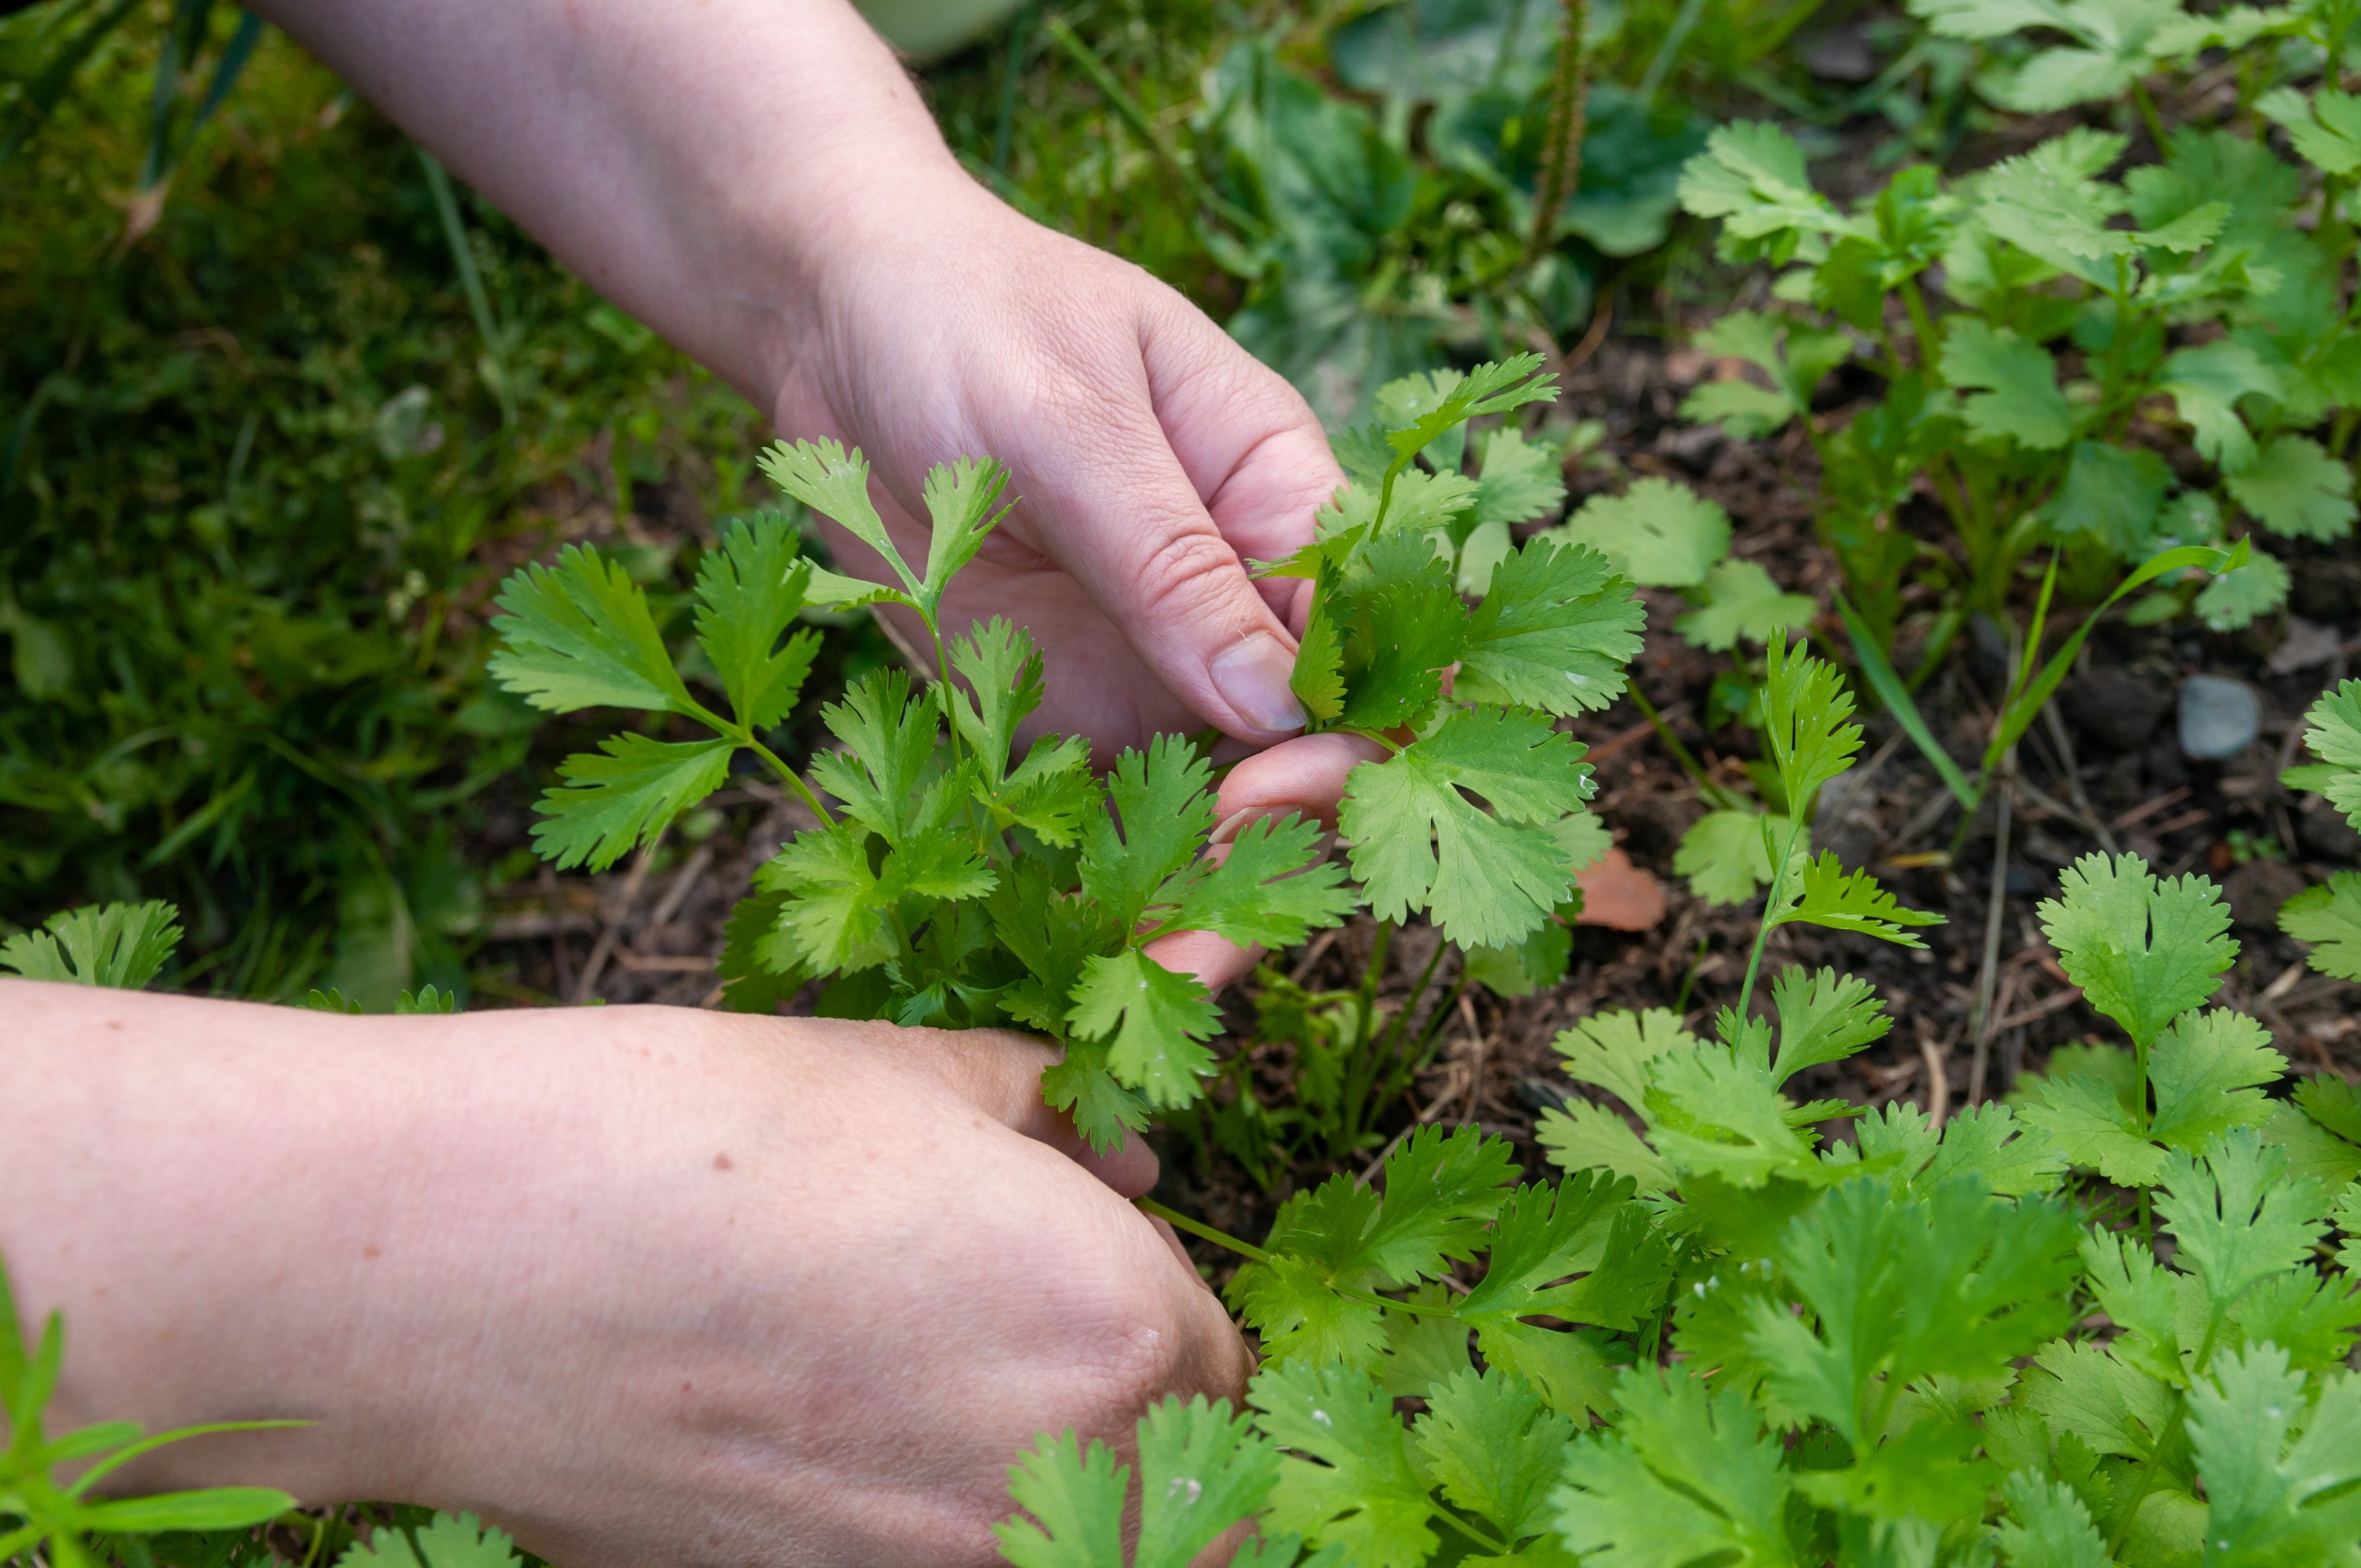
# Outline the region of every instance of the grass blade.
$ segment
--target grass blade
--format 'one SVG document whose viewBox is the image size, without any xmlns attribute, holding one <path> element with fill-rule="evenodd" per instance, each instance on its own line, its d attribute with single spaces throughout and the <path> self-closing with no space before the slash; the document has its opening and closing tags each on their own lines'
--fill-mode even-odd
<svg viewBox="0 0 2361 1568">
<path fill-rule="evenodd" d="M 1903 683 L 1875 642 L 1865 621 L 1841 593 L 1836 600 L 1850 641 L 1867 682 L 1967 813 L 1973 815 L 1981 794 L 1936 740 Z"/>
</svg>

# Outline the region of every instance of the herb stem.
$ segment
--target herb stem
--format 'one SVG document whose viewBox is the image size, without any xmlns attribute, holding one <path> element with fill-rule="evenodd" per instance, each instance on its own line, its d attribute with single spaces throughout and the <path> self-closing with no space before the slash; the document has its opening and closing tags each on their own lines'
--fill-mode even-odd
<svg viewBox="0 0 2361 1568">
<path fill-rule="evenodd" d="M 1783 900 L 1789 867 L 1793 861 L 1797 835 L 1804 830 L 1801 815 L 1792 815 L 1761 922 L 1751 949 L 1736 1011 L 1741 1023 L 1747 1017 L 1751 997 L 1769 934 L 1778 925 L 1777 913 Z M 1791 811 L 1796 803 L 1790 801 Z"/>
<path fill-rule="evenodd" d="M 740 731 L 736 737 L 752 750 L 790 787 L 797 793 L 815 814 L 822 826 L 834 826 L 834 819 L 815 793 L 799 773 L 750 732 Z"/>
</svg>

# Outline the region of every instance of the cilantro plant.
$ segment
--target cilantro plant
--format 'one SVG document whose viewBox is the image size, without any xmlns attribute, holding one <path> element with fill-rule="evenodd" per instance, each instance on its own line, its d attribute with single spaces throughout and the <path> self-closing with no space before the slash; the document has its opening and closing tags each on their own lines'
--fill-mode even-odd
<svg viewBox="0 0 2361 1568">
<path fill-rule="evenodd" d="M 1256 1001 L 1259 1041 L 1285 1043 L 1296 1065 L 1284 1083 L 1261 1082 L 1253 1052 L 1235 1052 L 1204 1125 L 1208 1134 L 1268 1185 L 1293 1158 L 1347 1158 L 1383 1141 L 1374 1124 L 1425 1066 L 1458 993 L 1472 983 L 1514 996 L 1558 981 L 1569 961 L 1577 873 L 1605 854 L 1608 835 L 1585 804 L 1594 789 L 1581 746 L 1556 727 L 1557 719 L 1604 707 L 1623 691 L 1645 612 L 1600 551 L 1546 529 L 1518 543 L 1515 530 L 1557 519 L 1564 499 L 1561 447 L 1530 440 L 1508 415 L 1556 396 L 1536 354 L 1399 379 L 1377 391 L 1375 421 L 1335 441 L 1349 481 L 1320 512 L 1313 543 L 1264 571 L 1313 579 L 1316 591 L 1292 683 L 1316 732 L 1358 734 L 1389 754 L 1350 773 L 1339 815 L 1352 870 L 1379 923 L 1373 954 L 1356 989 L 1314 993 L 1266 970 Z M 1422 912 L 1441 934 L 1403 1003 L 1389 1013 L 1377 997 L 1394 929 Z M 1420 1011 L 1451 948 L 1461 955 L 1452 991 L 1420 1021 Z M 1502 421 L 1471 436 L 1468 422 L 1492 416 Z"/>
<path fill-rule="evenodd" d="M 802 801 L 815 819 L 757 873 L 755 891 L 733 915 L 723 971 L 739 1004 L 764 1011 L 809 979 L 823 980 L 822 1013 L 951 1028 L 1011 1025 L 1044 1032 L 1066 1048 L 1044 1092 L 1101 1148 L 1201 1094 L 1219 1014 L 1201 982 L 1165 968 L 1145 950 L 1157 936 L 1202 929 L 1239 942 L 1284 948 L 1350 910 L 1342 867 L 1319 862 L 1317 828 L 1295 816 L 1249 825 L 1215 858 L 1204 854 L 1215 823 L 1212 768 L 1186 742 L 1168 737 L 1121 756 L 1102 780 L 1080 739 L 1046 735 L 1020 748 L 1017 731 L 1042 700 L 1041 661 L 1028 635 L 997 619 L 959 634 L 940 623 L 942 595 L 1006 509 L 1004 468 L 975 458 L 936 469 L 924 489 L 933 532 L 922 570 L 904 559 L 869 500 L 866 461 L 831 442 L 774 446 L 762 467 L 787 496 L 836 520 L 883 556 L 896 581 L 880 585 L 836 575 L 799 556 L 796 531 L 777 514 L 735 522 L 699 568 L 691 638 L 676 660 L 641 591 L 617 566 L 578 547 L 512 576 L 502 596 L 497 680 L 551 712 L 614 706 L 662 714 L 705 733 L 676 741 L 629 730 L 563 765 L 536 830 L 536 846 L 560 866 L 605 867 L 719 787 L 740 760 L 766 768 Z M 917 686 L 899 669 L 862 677 L 820 714 L 839 747 L 798 771 L 769 739 L 796 707 L 818 639 L 796 621 L 806 605 L 893 605 L 917 616 L 941 677 Z M 719 691 L 719 707 L 691 691 L 691 680 Z"/>
<path fill-rule="evenodd" d="M 2289 769 L 2282 778 L 2289 786 L 2317 791 L 2361 828 L 2361 681 L 2349 680 L 2318 700 L 2307 715 L 2305 744 L 2321 761 Z M 2345 980 L 2361 980 L 2361 873 L 2343 871 L 2333 874 L 2327 882 L 2293 896 L 2280 910 L 2279 924 L 2284 933 L 2312 944 L 2307 959 L 2312 969 Z M 2353 1129 L 2361 1138 L 2361 1121 Z"/>
<path fill-rule="evenodd" d="M 1799 424 L 1822 466 L 1820 530 L 1838 556 L 1869 643 L 1887 652 L 1913 574 L 1927 580 L 1941 604 L 1924 643 L 1930 665 L 1972 613 L 2002 618 L 2022 562 L 2044 547 L 2062 551 L 2065 586 L 2091 598 L 2120 564 L 2147 562 L 2179 545 L 2225 545 L 2238 525 L 2313 541 L 2346 537 L 2354 519 L 2344 411 L 2361 401 L 2361 342 L 2336 302 L 2346 254 L 2295 222 L 2316 199 L 2304 172 L 2231 130 L 2183 129 L 2164 141 L 2162 161 L 2110 176 L 2128 149 L 2124 136 L 2078 128 L 1965 179 L 1910 166 L 1848 212 L 1813 188 L 1798 144 L 1774 126 L 1724 126 L 1684 173 L 1684 203 L 1718 223 L 1724 257 L 1777 266 L 1779 310 L 1730 312 L 1700 336 L 1704 347 L 1754 366 L 1764 381 L 1711 381 L 1693 393 L 1684 411 L 1749 439 Z M 2206 582 L 2181 567 L 2132 613 L 2145 620 L 2193 611 L 2212 628 L 2234 629 L 2284 600 L 2287 570 L 2259 549 Z M 1823 383 L 1847 365 L 1883 381 L 1882 396 L 1841 419 L 1813 411 Z M 1909 507 L 1922 497 L 1949 520 L 1950 541 L 1929 549 L 1913 534 Z M 2189 482 L 2158 447 L 2194 450 Z"/>
<path fill-rule="evenodd" d="M 2042 912 L 2067 971 L 2132 1044 L 2059 1052 L 2016 1105 L 1971 1106 L 1941 1126 L 1904 1103 L 1869 1113 L 1838 1099 L 1794 1097 L 1801 1075 L 1858 1054 L 1891 1027 L 1869 986 L 1828 970 L 1779 974 L 1766 1018 L 1733 1006 L 1702 1039 L 1669 1012 L 1601 1014 L 1559 1036 L 1566 1071 L 1587 1090 L 1540 1128 L 1559 1179 L 1524 1184 L 1502 1139 L 1425 1127 L 1389 1155 L 1380 1189 L 1340 1176 L 1290 1199 L 1259 1248 L 1145 1204 L 1247 1258 L 1228 1295 L 1261 1338 L 1264 1361 L 1238 1418 L 1169 1401 L 1142 1423 L 1138 1546 L 1124 1554 L 1127 1474 L 1100 1448 L 1046 1436 L 1017 1467 L 1002 1554 L 1022 1568 L 1178 1564 L 1228 1524 L 1259 1522 L 1247 1562 L 1419 1565 L 1466 1561 L 1654 1568 L 1703 1564 L 2062 1568 L 2361 1563 L 2361 1384 L 2344 1364 L 2361 1327 L 2361 1099 L 2333 1079 L 2309 1079 L 2292 1106 L 2264 1093 L 2286 1066 L 2252 1018 L 2205 1005 L 2236 954 L 2219 893 L 2202 879 L 2158 880 L 2136 859 L 2089 857 Z M 1787 753 L 1799 797 L 1857 741 L 1839 719 L 1807 718 Z M 1819 694 L 1834 673 L 1775 657 L 1771 686 Z"/>
</svg>

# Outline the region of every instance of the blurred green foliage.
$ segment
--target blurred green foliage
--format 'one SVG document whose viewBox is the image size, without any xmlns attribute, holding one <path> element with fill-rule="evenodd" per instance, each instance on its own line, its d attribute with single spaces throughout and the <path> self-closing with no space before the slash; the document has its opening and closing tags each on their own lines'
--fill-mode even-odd
<svg viewBox="0 0 2361 1568">
<path fill-rule="evenodd" d="M 320 981 L 378 1001 L 422 979 L 461 986 L 481 880 L 456 846 L 488 785 L 519 767 L 534 718 L 482 682 L 484 597 L 498 570 L 570 532 L 601 529 L 657 481 L 733 502 L 760 433 L 752 410 L 557 268 L 509 225 L 462 194 L 455 215 L 487 298 L 493 341 L 472 313 L 426 170 L 411 145 L 280 35 L 269 33 L 164 185 L 136 194 L 154 160 L 156 72 L 173 12 L 155 3 L 102 38 L 54 110 L 0 167 L 12 194 L 0 222 L 0 620 L 10 678 L 0 682 L 0 919 L 20 925 L 70 903 L 165 895 L 185 910 L 191 936 L 183 982 L 238 995 L 287 996 Z M 0 116 L 20 126 L 60 12 L 93 12 L 68 0 L 0 22 Z M 197 44 L 216 59 L 234 43 L 241 14 L 224 7 Z M 638 554 L 649 576 L 666 575 L 676 543 L 661 532 Z M 173 95 L 198 106 L 210 79 L 186 71 Z M 505 376 L 518 416 L 504 426 L 497 382 Z"/>
</svg>

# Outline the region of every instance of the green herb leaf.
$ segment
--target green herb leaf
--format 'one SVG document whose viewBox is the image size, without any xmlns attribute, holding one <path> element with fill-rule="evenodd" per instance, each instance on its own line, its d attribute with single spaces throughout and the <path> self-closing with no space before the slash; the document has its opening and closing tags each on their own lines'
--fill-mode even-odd
<svg viewBox="0 0 2361 1568">
<path fill-rule="evenodd" d="M 695 623 L 700 645 L 722 684 L 738 722 L 753 732 L 776 726 L 792 711 L 819 645 L 819 633 L 806 629 L 779 643 L 803 607 L 812 567 L 799 557 L 796 533 L 774 512 L 748 520 L 733 520 L 725 528 L 721 548 L 707 553 L 699 565 Z"/>
<path fill-rule="evenodd" d="M 726 778 L 735 743 L 725 737 L 691 742 L 660 742 L 632 732 L 605 739 L 598 753 L 581 753 L 566 759 L 558 770 L 565 784 L 544 793 L 540 801 L 541 818 L 533 827 L 535 848 L 562 870 L 580 864 L 601 872 L 637 845 L 653 842 L 676 815 L 720 787 Z"/>
<path fill-rule="evenodd" d="M 1730 519 L 1719 505 L 1680 484 L 1658 478 L 1642 478 L 1621 496 L 1593 496 L 1572 515 L 1560 532 L 1564 539 L 1597 551 L 1621 573 L 1641 586 L 1686 587 L 1703 582 L 1713 566 L 1727 554 L 1731 534 Z"/>
<path fill-rule="evenodd" d="M 20 933 L 0 942 L 0 967 L 26 979 L 138 990 L 147 987 L 169 959 L 182 934 L 175 905 L 158 900 L 138 904 L 114 903 L 82 908 L 51 916 L 39 929 Z"/>
<path fill-rule="evenodd" d="M 695 706 L 683 685 L 652 619 L 645 595 L 621 566 L 580 546 L 567 546 L 553 567 L 529 566 L 506 579 L 497 603 L 504 613 L 492 623 L 502 644 L 488 668 L 498 683 L 540 709 L 563 712 L 596 706 L 692 712 Z"/>
<path fill-rule="evenodd" d="M 1621 695 L 1625 684 L 1624 667 L 1639 654 L 1645 612 L 1626 581 L 1615 575 L 1604 554 L 1536 537 L 1504 558 L 1496 567 L 1484 598 L 1467 621 L 1457 695 L 1463 700 L 1503 701 L 1564 716 L 1604 708 Z"/>
<path fill-rule="evenodd" d="M 1549 826 L 1579 807 L 1592 788 L 1577 745 L 1535 715 L 1487 707 L 1452 710 L 1435 732 L 1381 764 L 1362 763 L 1350 773 L 1339 820 L 1351 845 L 1351 864 L 1377 918 L 1399 920 L 1418 908 L 1426 908 L 1450 939 L 1464 945 L 1501 945 L 1520 939 L 1545 922 L 1573 888 L 1573 872 Z M 1482 797 L 1493 808 L 1488 815 L 1468 794 Z"/>
<path fill-rule="evenodd" d="M 2159 880 L 2137 857 L 2092 854 L 2078 861 L 2060 875 L 2062 897 L 2039 905 L 2040 923 L 2067 973 L 2093 1006 L 2117 1021 L 2143 1047 L 2153 1042 L 2172 1019 L 2210 998 L 2236 956 L 2236 944 L 2227 937 L 2231 916 L 2215 884 L 2196 875 Z"/>
<path fill-rule="evenodd" d="M 1139 1092 L 1149 1104 L 1162 1108 L 1185 1105 L 1198 1097 L 1200 1081 L 1214 1066 L 1213 1053 L 1204 1045 L 1219 1028 L 1219 1011 L 1203 984 L 1192 975 L 1175 974 L 1136 948 L 1126 947 L 1113 954 L 1090 957 L 1073 992 L 1069 1026 L 1078 1033 L 1109 1041 L 1108 1068 L 1118 1081 Z"/>
</svg>

